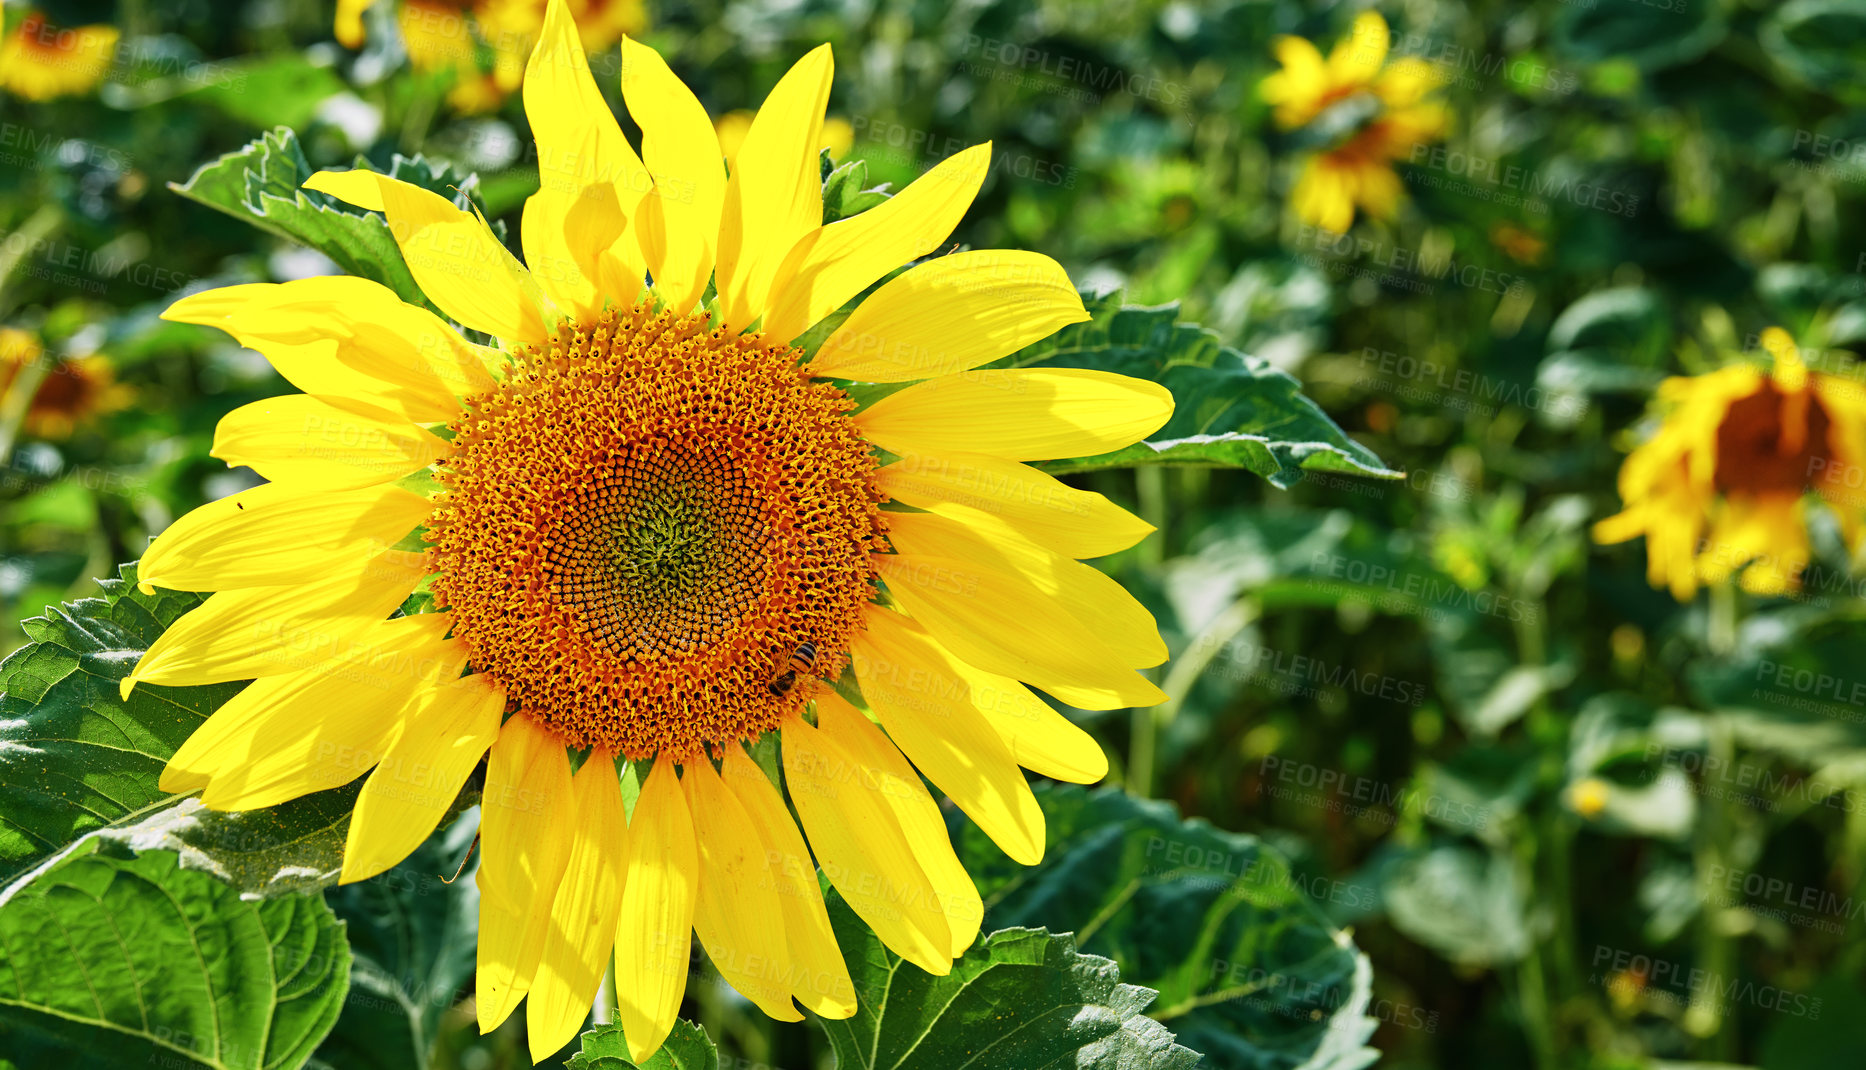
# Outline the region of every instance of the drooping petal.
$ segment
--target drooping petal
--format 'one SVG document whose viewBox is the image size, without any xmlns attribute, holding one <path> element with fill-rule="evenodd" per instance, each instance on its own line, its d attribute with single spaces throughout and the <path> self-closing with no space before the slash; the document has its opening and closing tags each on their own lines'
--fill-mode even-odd
<svg viewBox="0 0 1866 1070">
<path fill-rule="evenodd" d="M 437 193 L 372 171 L 358 169 L 345 172 L 323 171 L 313 175 L 303 185 L 368 210 L 383 211 L 412 276 L 429 300 L 461 324 L 512 342 L 538 344 L 545 340 L 540 288 L 523 265 L 497 240 L 483 219 L 463 211 Z"/>
<path fill-rule="evenodd" d="M 767 96 L 746 134 L 727 184 L 716 270 L 716 282 L 727 327 L 742 329 L 765 313 L 773 281 L 786 255 L 799 239 L 821 225 L 822 209 L 818 149 L 833 68 L 831 49 L 827 43 L 811 51 L 794 65 Z"/>
<path fill-rule="evenodd" d="M 534 1062 L 541 1062 L 571 1041 L 586 1018 L 612 948 L 624 890 L 628 831 L 613 757 L 597 750 L 586 759 L 573 780 L 574 821 L 568 862 L 550 910 L 549 932 L 528 995 L 527 1020 L 530 1049 Z"/>
<path fill-rule="evenodd" d="M 405 728 L 367 780 L 355 804 L 346 841 L 341 882 L 347 883 L 370 878 L 401 862 L 431 834 L 459 794 L 468 777 L 498 735 L 506 694 L 482 675 L 459 677 L 457 664 L 437 667 L 439 678 L 403 713 Z"/>
<path fill-rule="evenodd" d="M 868 438 L 894 453 L 978 452 L 1015 461 L 1099 455 L 1137 442 L 1164 425 L 1173 412 L 1173 397 L 1164 387 L 1141 379 L 1086 369 L 1030 369 L 963 372 L 917 384 L 883 398 L 853 418 Z"/>
<path fill-rule="evenodd" d="M 1049 610 L 1050 599 L 1026 579 L 1011 570 L 970 559 L 897 554 L 872 557 L 892 596 L 948 650 L 976 667 L 1028 682 L 1081 709 L 1109 709 L 1153 705 L 1165 699 L 1157 687 L 1132 671 L 1090 626 Z"/>
<path fill-rule="evenodd" d="M 224 416 L 217 427 L 211 455 L 233 466 L 247 465 L 269 480 L 305 488 L 333 490 L 359 488 L 393 481 L 427 466 L 452 450 L 447 441 L 387 410 L 342 408 L 306 394 L 285 396 L 247 404 Z"/>
<path fill-rule="evenodd" d="M 672 761 L 657 760 L 638 796 L 629 829 L 628 867 L 615 941 L 615 972 L 619 1022 L 624 1028 L 633 1060 L 643 1062 L 662 1046 L 677 1016 L 688 973 L 697 884 L 698 863 L 693 824 Z"/>
<path fill-rule="evenodd" d="M 267 483 L 206 504 L 181 517 L 153 542 L 139 564 L 138 583 L 146 593 L 159 586 L 177 590 L 212 591 L 311 582 L 357 559 L 381 554 L 425 519 L 433 507 L 428 500 L 399 488 L 383 486 L 347 491 L 305 493 L 283 485 Z"/>
<path fill-rule="evenodd" d="M 770 850 L 758 826 L 706 760 L 687 764 L 681 781 L 692 818 L 698 852 L 699 880 L 693 925 L 713 964 L 730 984 L 771 1018 L 784 1021 L 803 1020 L 792 1004 L 788 976 L 791 971 L 784 926 L 772 922 L 784 912 L 770 868 Z"/>
<path fill-rule="evenodd" d="M 917 765 L 921 762 L 904 737 L 915 730 L 913 724 L 896 733 L 894 726 L 913 717 L 924 727 L 959 738 L 976 729 L 971 719 L 979 713 L 1003 740 L 1017 764 L 1045 776 L 1076 783 L 1093 783 L 1107 774 L 1107 759 L 1096 740 L 1014 680 L 973 667 L 944 649 L 914 621 L 902 614 L 875 606 L 866 616 L 867 629 L 851 648 L 853 665 L 864 694 L 891 733 Z"/>
<path fill-rule="evenodd" d="M 1077 489 L 1024 464 L 973 452 L 919 456 L 909 455 L 876 471 L 872 482 L 895 500 L 944 516 L 955 515 L 957 505 L 991 513 L 1037 543 L 1071 558 L 1094 558 L 1129 548 L 1155 529 L 1100 494 Z"/>
<path fill-rule="evenodd" d="M 935 975 L 944 976 L 951 968 L 952 927 L 940 909 L 937 885 L 926 875 L 879 780 L 863 780 L 863 766 L 835 739 L 793 713 L 781 723 L 783 762 L 790 795 L 810 844 L 833 885 L 890 950 Z"/>
<path fill-rule="evenodd" d="M 860 214 L 810 231 L 789 251 L 777 273 L 763 330 L 774 340 L 789 341 L 896 268 L 940 248 L 974 200 L 991 163 L 988 142 L 950 156 L 892 198 Z M 917 288 L 896 289 L 892 281 L 862 304 L 865 309 L 887 293 L 886 306 L 857 325 L 895 353 L 925 340 L 914 337 L 915 315 L 940 315 L 938 306 L 963 288 L 922 280 Z M 975 289 L 985 289 L 987 276 L 1003 269 L 1003 261 L 964 253 Z M 958 324 L 971 331 L 973 310 L 963 306 L 945 308 L 943 326 L 949 332 Z M 872 377 L 813 368 L 814 374 L 859 379 Z M 1016 304 L 1022 295 L 1008 287 L 1001 299 Z M 906 273 L 914 276 L 932 265 L 923 265 Z M 987 356 L 968 367 L 996 358 Z"/>
<path fill-rule="evenodd" d="M 978 250 L 935 258 L 894 277 L 865 299 L 823 344 L 809 366 L 812 375 L 878 382 L 930 379 L 968 370 L 1008 355 L 1070 324 L 1089 320 L 1077 290 L 1059 264 L 1044 255 L 1020 251 Z M 878 208 L 847 222 L 860 222 Z"/>
<path fill-rule="evenodd" d="M 445 637 L 447 615 L 431 614 L 377 623 L 315 668 L 259 680 L 222 705 L 173 755 L 159 780 L 164 792 L 203 789 L 202 803 L 218 810 L 257 809 L 351 782 L 374 766 L 403 731 L 405 713 L 434 683 L 434 665 L 449 659 L 458 667 L 466 653 Z"/>
<path fill-rule="evenodd" d="M 934 906 L 947 921 L 950 957 L 958 958 L 975 940 L 982 921 L 983 906 L 975 884 L 956 857 L 940 810 L 897 745 L 863 714 L 834 692 L 825 690 L 817 697 L 818 730 L 834 740 L 857 764 L 862 784 L 873 784 L 888 803 L 915 858 L 932 885 Z M 1003 755 L 1004 763 L 1026 795 L 1031 795 L 1016 767 Z M 1037 812 L 1037 857 L 1042 851 L 1041 810 Z M 996 740 L 983 739 L 988 749 Z"/>
<path fill-rule="evenodd" d="M 586 315 L 600 308 L 604 297 L 629 303 L 642 287 L 643 266 L 632 228 L 638 220 L 638 205 L 651 186 L 645 167 L 627 142 L 591 74 L 574 19 L 561 1 L 548 5 L 539 39 L 527 62 L 523 90 L 525 106 L 539 153 L 540 190 L 526 204 L 522 233 L 529 265 L 553 300 Z M 618 277 L 603 277 L 602 256 L 614 249 Z"/>
<path fill-rule="evenodd" d="M 721 776 L 768 847 L 767 875 L 777 890 L 790 965 L 789 982 L 792 995 L 802 1006 L 823 1017 L 838 1020 L 852 1017 L 858 1008 L 852 984 L 829 921 L 811 855 L 777 789 L 741 748 L 726 747 Z"/>
<path fill-rule="evenodd" d="M 475 880 L 482 895 L 475 995 L 480 1032 L 490 1032 L 505 1020 L 531 987 L 548 934 L 553 904 L 568 861 L 574 824 L 571 773 L 563 745 L 522 713 L 508 719 L 491 749 L 481 807 L 481 861 Z"/>
<path fill-rule="evenodd" d="M 387 287 L 368 280 L 344 276 L 323 276 L 276 284 L 249 284 L 208 290 L 180 299 L 161 314 L 167 320 L 217 327 L 264 354 L 282 376 L 302 390 L 334 404 L 389 411 L 417 423 L 451 422 L 461 412 L 458 398 L 482 393 L 493 386 L 483 348 L 469 343 L 432 312 L 404 303 Z"/>
<path fill-rule="evenodd" d="M 312 668 L 387 616 L 402 603 L 427 571 L 424 555 L 394 550 L 357 561 L 336 562 L 325 574 L 301 584 L 222 591 L 172 624 L 154 641 L 119 687 L 124 698 L 140 682 L 177 686 L 207 684 L 280 675 Z"/>
<path fill-rule="evenodd" d="M 889 540 L 900 553 L 925 557 L 973 560 L 1016 573 L 1058 608 L 1092 630 L 1127 668 L 1149 667 L 1164 662 L 1168 653 L 1153 616 L 1117 582 L 1099 570 L 1062 556 L 1037 545 L 991 514 L 965 506 L 953 506 L 946 515 L 904 512 L 890 517 Z"/>
<path fill-rule="evenodd" d="M 638 233 L 656 289 L 672 310 L 684 313 L 698 303 L 713 272 L 727 182 L 719 140 L 703 106 L 654 49 L 624 36 L 622 89 L 629 112 L 642 127 L 644 160 L 655 186 L 644 202 Z"/>
</svg>

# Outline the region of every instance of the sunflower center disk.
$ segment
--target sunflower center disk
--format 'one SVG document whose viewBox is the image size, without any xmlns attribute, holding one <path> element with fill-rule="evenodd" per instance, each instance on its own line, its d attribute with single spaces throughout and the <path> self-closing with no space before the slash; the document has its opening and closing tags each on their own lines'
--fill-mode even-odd
<svg viewBox="0 0 1866 1070">
<path fill-rule="evenodd" d="M 881 548 L 879 496 L 869 485 L 875 458 L 847 416 L 853 402 L 830 386 L 810 382 L 790 348 L 706 328 L 705 317 L 680 317 L 639 308 L 609 311 L 597 322 L 564 329 L 544 348 L 526 350 L 501 387 L 474 400 L 455 429 L 458 451 L 440 471 L 445 491 L 429 523 L 438 599 L 449 608 L 477 668 L 502 683 L 516 706 L 574 747 L 595 746 L 637 758 L 660 754 L 693 760 L 707 747 L 757 737 L 808 695 L 808 681 L 775 696 L 769 685 L 801 643 L 815 643 L 821 674 L 838 674 L 874 584 L 868 554 Z"/>
</svg>

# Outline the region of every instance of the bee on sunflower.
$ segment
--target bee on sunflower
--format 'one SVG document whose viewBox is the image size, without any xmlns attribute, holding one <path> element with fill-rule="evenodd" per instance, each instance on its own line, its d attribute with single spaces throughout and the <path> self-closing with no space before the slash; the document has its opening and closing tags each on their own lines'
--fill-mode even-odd
<svg viewBox="0 0 1866 1070">
<path fill-rule="evenodd" d="M 439 310 L 500 344 L 483 347 L 379 284 L 346 276 L 228 287 L 184 297 L 165 317 L 225 329 L 304 392 L 238 408 L 219 424 L 213 453 L 272 481 L 190 512 L 156 539 L 138 567 L 141 586 L 216 592 L 154 642 L 122 686 L 252 680 L 172 756 L 160 784 L 218 809 L 260 808 L 367 776 L 347 834 L 342 880 L 363 880 L 395 865 L 433 831 L 483 756 L 477 1015 L 489 1031 L 525 1002 L 532 1056 L 543 1060 L 575 1036 L 612 954 L 619 1019 L 637 1062 L 657 1051 L 673 1026 L 688 975 L 691 932 L 729 982 L 773 1018 L 850 1017 L 857 1004 L 817 887 L 817 864 L 887 947 L 938 975 L 976 939 L 983 912 L 922 773 L 1012 857 L 1033 864 L 1045 850 L 1044 817 L 1020 769 L 1086 784 L 1108 769 L 1096 742 L 1028 688 L 1088 710 L 1149 706 L 1165 696 L 1136 671 L 1166 657 L 1152 617 L 1106 574 L 1078 561 L 1130 547 L 1152 529 L 1099 495 L 1072 489 L 1022 462 L 1101 453 L 1139 441 L 1169 419 L 1172 396 L 1157 384 L 1088 369 L 975 370 L 1088 315 L 1064 270 L 1047 256 L 977 250 L 926 259 L 882 282 L 806 356 L 797 339 L 898 268 L 942 247 L 989 172 L 988 142 L 946 159 L 878 208 L 824 226 L 818 158 L 833 57 L 819 46 L 782 77 L 753 118 L 729 175 L 708 113 L 653 49 L 623 39 L 623 101 L 644 132 L 639 156 L 602 100 L 564 0 L 552 0 L 522 85 L 541 163 L 541 188 L 523 207 L 521 264 L 478 217 L 427 191 L 366 170 L 317 173 L 306 187 L 385 215 L 412 275 Z M 847 385 L 909 384 L 859 408 Z M 759 764 L 746 747 L 776 736 L 782 759 Z"/>
<path fill-rule="evenodd" d="M 1866 396 L 1859 381 L 1809 370 L 1789 333 L 1772 326 L 1759 339 L 1772 364 L 1766 371 L 1751 363 L 1735 364 L 1707 374 L 1666 379 L 1656 394 L 1662 413 L 1658 432 L 1629 455 L 1618 474 L 1623 511 L 1594 525 L 1594 540 L 1609 545 L 1645 536 L 1649 582 L 1683 601 L 1692 598 L 1700 585 L 1721 584 L 1740 572 L 1741 588 L 1758 595 L 1783 595 L 1796 590 L 1811 555 L 1807 525 L 1810 494 L 1817 495 L 1836 516 L 1849 549 L 1858 550 L 1866 533 L 1866 495 L 1859 486 L 1866 469 Z"/>
<path fill-rule="evenodd" d="M 106 78 L 116 54 L 120 31 L 106 23 L 72 28 L 52 24 L 43 13 L 33 9 L 0 43 L 0 87 L 12 94 L 32 101 L 45 101 L 64 96 L 81 95 L 94 89 Z"/>
<path fill-rule="evenodd" d="M 1375 11 L 1360 14 L 1349 37 L 1337 43 L 1325 60 L 1313 42 L 1297 36 L 1278 36 L 1273 45 L 1282 69 L 1264 79 L 1261 92 L 1274 109 L 1274 121 L 1285 131 L 1301 130 L 1322 146 L 1305 160 L 1289 203 L 1302 222 L 1336 233 L 1347 232 L 1358 209 L 1377 219 L 1394 219 L 1404 195 L 1393 162 L 1410 156 L 1415 145 L 1442 138 L 1447 122 L 1446 106 L 1431 95 L 1442 79 L 1424 59 L 1407 57 L 1388 62 L 1391 37 L 1386 21 Z"/>
</svg>

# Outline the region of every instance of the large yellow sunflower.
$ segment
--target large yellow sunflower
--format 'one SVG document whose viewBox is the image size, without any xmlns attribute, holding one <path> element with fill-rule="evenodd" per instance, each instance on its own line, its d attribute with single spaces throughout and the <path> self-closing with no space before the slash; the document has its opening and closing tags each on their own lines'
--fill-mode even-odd
<svg viewBox="0 0 1866 1070">
<path fill-rule="evenodd" d="M 91 91 L 105 78 L 114 59 L 120 32 L 115 27 L 103 24 L 66 28 L 50 23 L 41 12 L 31 11 L 0 45 L 0 87 L 11 93 L 37 102 Z"/>
<path fill-rule="evenodd" d="M 1659 387 L 1658 400 L 1667 410 L 1657 433 L 1628 456 L 1618 478 L 1624 510 L 1594 526 L 1595 540 L 1609 544 L 1646 536 L 1649 582 L 1668 588 L 1681 601 L 1692 597 L 1700 584 L 1723 582 L 1741 569 L 1741 586 L 1754 594 L 1779 595 L 1796 589 L 1810 558 L 1805 499 L 1813 491 L 1834 510 L 1849 548 L 1859 548 L 1866 526 L 1866 398 L 1858 381 L 1808 370 L 1788 333 L 1772 326 L 1760 338 L 1773 363 L 1769 373 L 1745 362 L 1699 376 L 1669 378 Z"/>
<path fill-rule="evenodd" d="M 1024 686 L 1087 709 L 1146 706 L 1164 697 L 1136 671 L 1166 656 L 1151 617 L 1105 574 L 1076 560 L 1129 547 L 1151 529 L 1100 496 L 1070 488 L 1019 462 L 1104 452 L 1137 441 L 1168 419 L 1172 399 L 1159 385 L 1086 369 L 972 370 L 1086 316 L 1069 278 L 1047 257 L 1016 251 L 963 252 L 921 262 L 879 286 L 805 359 L 794 340 L 893 270 L 942 246 L 988 173 L 989 144 L 953 156 L 876 209 L 824 227 L 817 155 L 833 62 L 827 45 L 801 59 L 764 100 L 729 177 L 706 111 L 653 50 L 625 40 L 623 100 L 645 134 L 639 157 L 602 101 L 564 4 L 553 0 L 522 85 L 543 174 L 522 215 L 523 265 L 476 218 L 436 195 L 368 171 L 320 172 L 306 186 L 386 215 L 412 274 L 440 310 L 501 344 L 484 348 L 373 282 L 345 277 L 230 287 L 183 298 L 166 316 L 220 327 L 263 354 L 304 393 L 247 405 L 221 422 L 214 453 L 272 481 L 190 512 L 156 540 L 139 566 L 142 586 L 218 592 L 161 636 L 123 686 L 256 679 L 185 742 L 160 782 L 218 809 L 260 808 L 370 774 L 354 807 L 341 879 L 361 880 L 397 863 L 430 833 L 489 748 L 482 803 L 477 1014 L 491 1030 L 525 998 L 533 1055 L 541 1059 L 575 1036 L 613 949 L 620 1020 L 638 1061 L 659 1048 L 686 986 L 691 930 L 730 983 L 775 1018 L 852 1015 L 856 1003 L 816 886 L 816 863 L 889 948 L 937 975 L 975 939 L 983 913 L 922 773 L 1020 862 L 1042 856 L 1044 819 L 1020 769 L 1085 783 L 1107 771 L 1098 745 Z M 861 409 L 838 382 L 909 384 Z M 782 770 L 760 768 L 743 745 L 777 733 Z M 390 617 L 417 587 L 431 592 L 436 611 Z"/>
<path fill-rule="evenodd" d="M 1340 234 L 1351 226 L 1357 206 L 1376 218 L 1393 219 L 1404 194 L 1392 163 L 1409 155 L 1416 144 L 1442 138 L 1446 122 L 1444 103 L 1428 97 L 1442 79 L 1429 63 L 1414 56 L 1387 63 L 1391 34 L 1383 17 L 1369 10 L 1358 17 L 1349 38 L 1338 42 L 1325 61 L 1315 44 L 1301 37 L 1281 36 L 1273 44 L 1282 69 L 1263 80 L 1262 94 L 1274 107 L 1275 122 L 1286 131 L 1309 126 L 1326 115 L 1345 115 L 1340 109 L 1359 109 L 1365 113 L 1348 117 L 1336 142 L 1307 159 L 1291 197 L 1292 208 L 1302 221 Z"/>
</svg>

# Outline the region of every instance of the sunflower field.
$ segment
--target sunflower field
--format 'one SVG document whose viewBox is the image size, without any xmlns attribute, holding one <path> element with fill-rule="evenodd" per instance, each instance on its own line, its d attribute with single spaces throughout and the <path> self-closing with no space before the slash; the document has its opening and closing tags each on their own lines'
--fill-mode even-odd
<svg viewBox="0 0 1866 1070">
<path fill-rule="evenodd" d="M 585 1070 L 1827 1070 L 1866 1058 L 1866 362 L 1866 110 L 1866 5 L 1857 0 L 964 0 L 3 0 L 0 83 L 0 1070 L 496 1070 L 537 1065 Z"/>
</svg>

